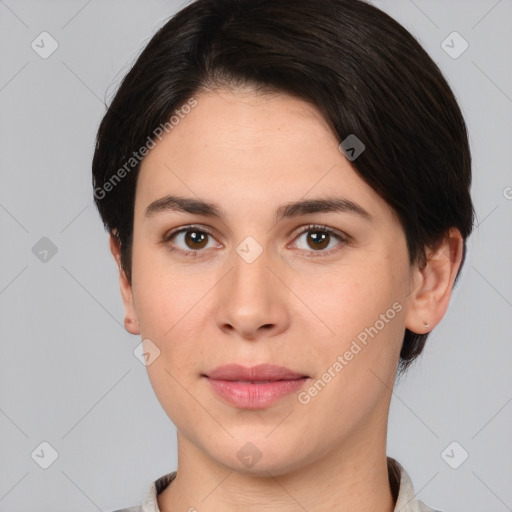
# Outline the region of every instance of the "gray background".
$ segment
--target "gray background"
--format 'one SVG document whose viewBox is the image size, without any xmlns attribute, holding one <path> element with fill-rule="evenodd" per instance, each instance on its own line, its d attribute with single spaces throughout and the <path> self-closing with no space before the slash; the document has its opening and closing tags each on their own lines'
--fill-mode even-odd
<svg viewBox="0 0 512 512">
<path fill-rule="evenodd" d="M 0 173 L 0 214 L 1 236 L 0 267 L 0 315 L 2 339 L 0 365 L 0 511 L 104 511 L 140 503 L 151 481 L 176 468 L 175 429 L 155 399 L 144 367 L 132 353 L 141 340 L 125 332 L 116 269 L 108 251 L 107 239 L 92 201 L 90 167 L 95 133 L 105 107 L 124 74 L 156 29 L 185 3 L 159 0 L 55 1 L 0 0 Z M 465 268 L 446 318 L 430 337 L 423 357 L 395 388 L 390 415 L 388 453 L 398 459 L 410 473 L 421 500 L 444 511 L 512 511 L 512 390 L 511 357 L 512 279 L 511 270 L 512 177 L 510 159 L 512 124 L 512 0 L 444 1 L 383 0 L 375 3 L 412 31 L 444 72 L 459 100 L 469 128 L 474 162 L 474 198 L 479 224 L 471 238 Z M 440 45 L 455 30 L 469 43 L 469 48 L 455 59 Z M 37 37 L 45 30 L 58 42 L 58 49 L 45 60 L 31 48 L 32 40 L 49 50 L 51 41 Z M 39 465 L 51 462 L 51 450 L 40 443 L 49 442 L 59 456 L 46 470 Z M 462 40 L 447 39 L 452 54 L 462 49 Z M 42 237 L 50 239 L 58 251 L 43 253 L 48 241 L 39 242 Z M 462 461 L 465 449 L 470 457 L 456 469 L 452 469 Z"/>
</svg>

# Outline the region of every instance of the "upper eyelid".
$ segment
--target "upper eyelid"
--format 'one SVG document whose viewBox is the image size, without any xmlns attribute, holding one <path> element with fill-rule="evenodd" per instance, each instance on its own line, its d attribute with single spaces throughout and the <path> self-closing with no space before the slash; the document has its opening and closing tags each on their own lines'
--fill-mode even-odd
<svg viewBox="0 0 512 512">
<path fill-rule="evenodd" d="M 337 236 L 345 240 L 348 240 L 349 236 L 334 228 L 331 228 L 327 226 L 319 224 L 311 224 L 306 226 L 305 226 L 298 232 L 296 236 L 300 235 L 306 232 L 316 229 L 319 231 L 324 231 Z"/>
<path fill-rule="evenodd" d="M 169 241 L 173 237 L 178 234 L 185 233 L 188 231 L 192 231 L 194 230 L 205 233 L 215 238 L 214 233 L 209 229 L 199 225 L 187 225 L 169 231 L 164 234 L 162 238 L 163 242 Z"/>
</svg>

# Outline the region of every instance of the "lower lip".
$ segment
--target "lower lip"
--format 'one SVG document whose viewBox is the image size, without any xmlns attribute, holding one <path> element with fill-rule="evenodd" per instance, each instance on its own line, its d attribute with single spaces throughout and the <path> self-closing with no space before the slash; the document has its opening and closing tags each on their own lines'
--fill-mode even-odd
<svg viewBox="0 0 512 512">
<path fill-rule="evenodd" d="M 257 383 L 217 380 L 208 378 L 213 390 L 221 397 L 231 404 L 243 409 L 260 409 L 269 406 L 283 397 L 299 390 L 304 384 L 307 378 L 274 381 L 266 383 Z"/>
</svg>

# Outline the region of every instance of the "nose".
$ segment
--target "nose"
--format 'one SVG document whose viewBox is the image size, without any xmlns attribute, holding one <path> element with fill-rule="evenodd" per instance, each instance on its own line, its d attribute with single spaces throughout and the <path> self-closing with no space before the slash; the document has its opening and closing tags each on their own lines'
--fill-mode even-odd
<svg viewBox="0 0 512 512">
<path fill-rule="evenodd" d="M 217 288 L 216 295 L 217 306 L 215 310 L 217 326 L 225 333 L 247 340 L 255 340 L 277 336 L 289 327 L 289 310 L 287 303 L 289 296 L 289 292 L 285 285 L 286 280 L 282 268 L 280 273 L 277 258 L 272 258 L 268 251 L 264 251 L 253 261 L 245 258 L 234 251 L 231 270 L 221 282 Z"/>
</svg>

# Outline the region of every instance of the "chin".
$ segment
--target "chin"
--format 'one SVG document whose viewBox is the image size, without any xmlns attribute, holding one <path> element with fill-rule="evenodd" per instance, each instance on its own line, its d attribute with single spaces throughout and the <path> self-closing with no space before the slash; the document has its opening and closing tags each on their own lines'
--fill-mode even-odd
<svg viewBox="0 0 512 512">
<path fill-rule="evenodd" d="M 288 446 L 283 439 L 277 437 L 271 441 L 262 437 L 252 438 L 246 434 L 242 441 L 231 442 L 229 446 L 220 447 L 218 454 L 210 452 L 210 456 L 220 464 L 233 471 L 242 474 L 260 477 L 277 476 L 287 474 L 307 464 L 307 453 L 298 458 L 297 446 L 303 443 L 292 443 Z M 288 436 L 289 441 L 293 440 Z"/>
</svg>

